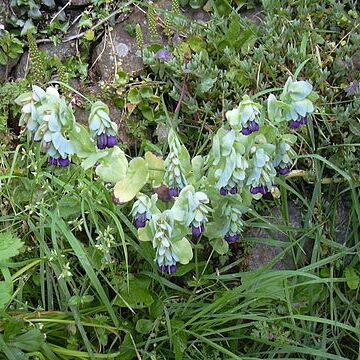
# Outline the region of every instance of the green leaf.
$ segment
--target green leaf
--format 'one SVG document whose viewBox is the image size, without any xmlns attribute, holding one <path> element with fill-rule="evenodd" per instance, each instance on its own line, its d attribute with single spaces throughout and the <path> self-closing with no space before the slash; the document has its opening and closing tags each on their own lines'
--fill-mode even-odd
<svg viewBox="0 0 360 360">
<path fill-rule="evenodd" d="M 152 186 L 153 187 L 157 187 L 161 185 L 163 180 L 165 167 L 164 166 L 164 161 L 162 157 L 163 156 L 157 156 L 151 152 L 149 151 L 147 152 L 146 152 L 144 156 L 147 166 L 149 170 L 149 181 L 151 182 Z"/>
<path fill-rule="evenodd" d="M 310 94 L 313 88 L 311 84 L 305 81 L 295 81 L 291 83 L 290 83 L 288 87 L 288 91 L 290 95 L 293 100 L 298 101 L 302 100 Z"/>
<path fill-rule="evenodd" d="M 41 347 L 45 340 L 44 335 L 37 329 L 32 329 L 21 335 L 15 334 L 17 335 L 11 335 L 9 338 L 8 345 L 11 347 L 15 347 L 25 351 L 32 352 L 40 350 Z"/>
<path fill-rule="evenodd" d="M 54 0 L 41 0 L 41 2 L 45 5 L 49 7 L 54 7 L 55 5 L 55 4 Z"/>
<path fill-rule="evenodd" d="M 126 175 L 128 167 L 128 162 L 126 158 L 125 153 L 118 147 L 116 146 L 110 150 L 110 154 L 106 157 L 101 160 L 101 164 L 96 167 L 96 173 L 103 181 L 108 182 L 117 182 L 122 180 Z"/>
<path fill-rule="evenodd" d="M 196 52 L 200 52 L 201 50 L 206 48 L 206 42 L 200 37 L 195 35 L 191 35 L 187 40 L 187 42 L 192 50 Z"/>
<path fill-rule="evenodd" d="M 227 253 L 229 249 L 229 245 L 228 242 L 221 238 L 217 238 L 210 241 L 210 243 L 211 245 L 218 254 L 223 255 Z"/>
<path fill-rule="evenodd" d="M 152 241 L 154 235 L 151 229 L 150 224 L 151 223 L 147 222 L 145 227 L 141 228 L 138 229 L 138 239 L 141 241 L 147 242 L 148 241 Z"/>
<path fill-rule="evenodd" d="M 344 273 L 346 280 L 347 278 L 346 282 L 349 287 L 351 290 L 355 290 L 358 288 L 359 284 L 359 277 L 356 272 L 354 268 L 351 266 L 347 266 L 345 269 Z"/>
<path fill-rule="evenodd" d="M 24 244 L 19 238 L 11 236 L 13 235 L 9 233 L 1 233 L 0 236 L 0 262 L 4 262 L 10 258 L 19 254 L 19 250 Z"/>
<path fill-rule="evenodd" d="M 137 321 L 135 329 L 138 332 L 141 334 L 148 334 L 151 332 L 153 325 L 153 321 L 152 321 L 148 319 L 141 319 Z"/>
<path fill-rule="evenodd" d="M 132 160 L 129 164 L 128 171 L 126 177 L 117 183 L 114 188 L 114 196 L 119 203 L 124 203 L 128 202 L 133 199 L 136 195 L 147 182 L 148 181 L 149 173 L 146 161 L 142 158 L 138 157 Z"/>
<path fill-rule="evenodd" d="M 132 88 L 129 92 L 127 97 L 129 102 L 132 104 L 139 104 L 137 103 L 141 102 L 141 97 L 137 88 Z"/>
<path fill-rule="evenodd" d="M 77 123 L 69 134 L 69 138 L 71 143 L 75 150 L 76 155 L 81 158 L 85 158 L 96 151 L 94 142 L 91 141 L 90 134 L 85 126 Z M 89 167 L 93 165 L 92 163 Z"/>
<path fill-rule="evenodd" d="M 1 281 L 0 284 L 0 309 L 3 309 L 6 304 L 11 300 L 11 296 L 12 284 L 8 282 Z"/>
<path fill-rule="evenodd" d="M 182 238 L 181 240 L 172 242 L 172 246 L 174 251 L 179 258 L 179 262 L 182 264 L 187 264 L 192 259 L 193 255 L 192 247 L 190 243 L 186 238 Z"/>
<path fill-rule="evenodd" d="M 65 218 L 76 215 L 81 213 L 81 205 L 78 197 L 73 194 L 68 194 L 60 198 L 58 203 L 57 212 L 59 217 L 61 218 Z"/>
<path fill-rule="evenodd" d="M 230 5 L 228 0 L 215 0 L 214 5 L 215 3 L 215 7 L 220 17 L 221 16 L 228 16 L 233 10 L 231 6 Z"/>
<path fill-rule="evenodd" d="M 153 91 L 151 87 L 148 87 L 144 86 L 146 87 L 141 87 L 140 89 L 140 93 L 141 97 L 145 98 L 149 98 L 153 96 Z"/>
<path fill-rule="evenodd" d="M 108 155 L 108 150 L 104 151 L 100 151 L 92 153 L 81 163 L 81 167 L 82 166 L 84 170 L 86 170 L 93 166 L 97 161 L 104 157 Z"/>
<path fill-rule="evenodd" d="M 84 38 L 89 41 L 93 41 L 95 38 L 95 32 L 92 30 L 87 30 L 84 34 Z"/>
<path fill-rule="evenodd" d="M 124 280 L 119 280 L 120 283 L 118 291 L 120 295 L 115 298 L 113 304 L 122 307 L 128 307 L 128 305 L 132 308 L 137 309 L 149 307 L 153 302 L 154 300 L 149 290 L 149 279 L 144 277 L 138 276 L 129 279 L 129 284 Z"/>
<path fill-rule="evenodd" d="M 31 19 L 28 19 L 25 23 L 22 30 L 21 31 L 21 35 L 24 35 L 28 33 L 36 33 L 36 28 L 33 23 Z"/>
<path fill-rule="evenodd" d="M 213 86 L 216 83 L 217 79 L 218 78 L 204 78 L 198 83 L 197 88 L 200 93 L 205 93 L 209 91 Z"/>
</svg>

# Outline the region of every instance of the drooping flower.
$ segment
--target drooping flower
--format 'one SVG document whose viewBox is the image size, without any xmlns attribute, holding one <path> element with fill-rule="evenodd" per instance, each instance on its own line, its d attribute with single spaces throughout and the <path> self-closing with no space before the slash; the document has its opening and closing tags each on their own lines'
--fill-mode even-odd
<svg viewBox="0 0 360 360">
<path fill-rule="evenodd" d="M 152 243 L 155 250 L 156 248 L 156 254 L 155 261 L 157 262 L 159 271 L 164 273 L 168 273 L 170 274 L 176 272 L 176 264 L 179 259 L 172 246 L 171 240 L 173 229 L 174 223 L 171 211 L 167 210 L 162 213 L 156 214 L 153 216 L 151 220 L 155 230 L 155 232 Z"/>
<path fill-rule="evenodd" d="M 277 169 L 278 174 L 283 175 L 287 175 L 290 171 L 290 169 L 292 162 L 291 158 L 295 156 L 294 150 L 293 150 L 291 145 L 296 142 L 296 136 L 287 134 L 281 136 L 281 138 L 276 147 L 276 154 L 274 159 L 273 164 Z"/>
<path fill-rule="evenodd" d="M 45 91 L 38 86 L 34 85 L 31 89 L 33 90 L 22 94 L 15 99 L 15 103 L 21 106 L 21 116 L 19 122 L 19 126 L 25 126 L 32 136 L 32 140 L 38 142 L 38 140 L 34 140 L 34 136 L 36 131 L 40 125 L 42 118 L 38 113 L 38 109 L 41 105 L 41 102 L 46 95 Z"/>
<path fill-rule="evenodd" d="M 205 193 L 200 191 L 196 192 L 192 185 L 189 185 L 181 191 L 180 196 L 176 200 L 172 208 L 174 219 L 187 227 L 191 227 L 192 233 L 195 236 L 199 236 L 203 233 L 205 229 L 205 225 L 208 221 L 208 215 L 211 210 L 208 205 L 209 203 L 209 198 Z"/>
<path fill-rule="evenodd" d="M 185 175 L 185 167 L 188 166 L 189 161 L 189 157 L 188 153 L 186 149 L 180 142 L 174 130 L 170 129 L 168 137 L 168 140 L 170 151 L 164 163 L 165 169 L 165 174 L 164 179 L 169 189 L 169 195 L 173 197 L 179 196 L 181 190 L 187 185 L 187 181 Z"/>
<path fill-rule="evenodd" d="M 309 82 L 305 81 L 297 81 L 290 77 L 289 77 L 280 96 L 280 101 L 275 102 L 275 101 L 272 102 L 273 106 L 271 107 L 276 107 L 281 108 L 281 114 L 283 118 L 289 122 L 289 127 L 296 129 L 300 127 L 301 125 L 305 125 L 308 121 L 307 116 L 314 111 L 314 106 L 311 99 L 313 99 L 312 95 L 312 91 L 313 87 Z"/>
<path fill-rule="evenodd" d="M 243 230 L 244 223 L 242 219 L 243 213 L 240 208 L 236 203 L 232 202 L 227 202 L 223 207 L 223 212 L 225 220 L 223 231 L 223 236 L 225 241 L 229 242 L 233 242 L 238 241 Z"/>
<path fill-rule="evenodd" d="M 143 194 L 138 194 L 137 199 L 134 203 L 131 211 L 130 214 L 133 217 L 136 228 L 140 228 L 145 227 L 146 223 L 146 221 L 150 220 L 152 216 L 156 205 L 155 204 L 157 200 L 157 195 L 155 194 L 152 195 L 151 198 Z"/>
<path fill-rule="evenodd" d="M 260 128 L 260 113 L 261 105 L 258 104 L 251 100 L 249 96 L 245 95 L 237 108 L 231 110 L 226 113 L 226 117 L 232 129 L 237 130 L 241 130 L 242 135 L 249 135 L 254 132 L 258 131 Z"/>
<path fill-rule="evenodd" d="M 52 165 L 57 165 L 61 167 L 67 167 L 70 163 L 69 155 L 74 154 L 74 149 L 68 138 L 68 134 L 73 128 L 75 122 L 75 118 L 71 106 L 67 105 L 64 99 L 60 97 L 59 93 L 55 87 L 48 87 L 45 91 L 37 86 L 33 86 L 33 91 L 22 95 L 15 100 L 22 105 L 22 111 L 21 124 L 26 125 L 27 129 L 32 135 L 34 142 L 41 142 L 43 148 L 49 156 L 48 163 Z"/>
<path fill-rule="evenodd" d="M 254 146 L 251 150 L 253 157 L 250 162 L 251 171 L 247 180 L 246 185 L 250 185 L 250 192 L 254 195 L 260 194 L 265 195 L 269 191 L 272 186 L 276 172 L 270 156 L 274 152 L 275 148 L 274 145 L 268 144 L 264 144 L 262 145 Z"/>
<path fill-rule="evenodd" d="M 214 177 L 215 186 L 219 188 L 219 193 L 224 196 L 229 194 L 233 195 L 237 193 L 239 189 L 243 186 L 246 176 L 246 171 L 249 166 L 245 156 L 246 149 L 240 138 L 244 139 L 244 137 L 240 135 L 233 130 L 227 132 L 223 129 L 219 129 L 213 140 L 212 154 L 213 160 L 212 164 L 213 166 L 211 171 Z"/>
<path fill-rule="evenodd" d="M 101 150 L 106 148 L 110 148 L 114 147 L 117 143 L 117 139 L 116 135 L 118 129 L 117 124 L 112 121 L 109 116 L 109 110 L 106 104 L 100 101 L 98 101 L 93 104 L 91 108 L 91 112 L 89 116 L 89 127 L 91 132 L 91 136 L 97 141 L 97 147 Z"/>
</svg>

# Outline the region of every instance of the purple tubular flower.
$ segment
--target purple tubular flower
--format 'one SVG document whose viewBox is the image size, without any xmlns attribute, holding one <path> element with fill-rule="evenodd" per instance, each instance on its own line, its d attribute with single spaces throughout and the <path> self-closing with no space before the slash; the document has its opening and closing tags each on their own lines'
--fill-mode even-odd
<svg viewBox="0 0 360 360">
<path fill-rule="evenodd" d="M 237 194 L 238 190 L 236 186 L 234 187 L 232 187 L 229 192 L 231 194 Z"/>
<path fill-rule="evenodd" d="M 252 133 L 257 131 L 261 128 L 260 127 L 258 123 L 254 121 L 250 121 L 249 124 L 248 128 L 251 132 Z"/>
<path fill-rule="evenodd" d="M 69 158 L 64 158 L 66 159 L 60 158 L 58 161 L 58 165 L 61 167 L 66 167 L 70 165 L 70 161 Z"/>
<path fill-rule="evenodd" d="M 172 274 L 176 272 L 176 265 L 162 265 L 158 267 L 158 269 L 161 273 L 165 273 Z"/>
<path fill-rule="evenodd" d="M 48 164 L 53 165 L 57 165 L 58 163 L 57 159 L 53 158 L 54 157 L 49 157 L 48 160 Z"/>
<path fill-rule="evenodd" d="M 107 144 L 107 135 L 105 133 L 101 133 L 103 134 L 98 135 L 97 140 L 97 145 L 98 149 L 100 149 L 101 150 L 106 148 Z"/>
<path fill-rule="evenodd" d="M 284 167 L 286 168 L 280 168 L 277 170 L 278 174 L 282 175 L 286 175 L 290 173 L 290 171 L 288 167 Z"/>
<path fill-rule="evenodd" d="M 266 186 L 260 186 L 259 188 L 259 192 L 264 195 L 268 192 L 268 190 Z"/>
<path fill-rule="evenodd" d="M 251 134 L 251 130 L 247 127 L 243 128 L 242 127 L 241 133 L 244 135 L 250 135 Z"/>
<path fill-rule="evenodd" d="M 307 117 L 302 117 L 300 120 L 301 125 L 303 125 L 307 124 L 308 120 Z"/>
<path fill-rule="evenodd" d="M 196 236 L 200 236 L 203 232 L 205 229 L 205 228 L 204 224 L 202 224 L 198 227 L 192 226 L 192 235 Z"/>
<path fill-rule="evenodd" d="M 137 228 L 141 228 L 145 227 L 147 219 L 146 216 L 146 212 L 142 213 L 138 213 L 136 218 L 135 221 L 135 225 Z"/>
<path fill-rule="evenodd" d="M 251 194 L 256 194 L 260 192 L 259 187 L 251 187 L 250 190 Z"/>
<path fill-rule="evenodd" d="M 226 188 L 222 187 L 221 187 L 219 191 L 220 195 L 223 195 L 224 196 L 228 194 L 228 190 Z"/>
<path fill-rule="evenodd" d="M 171 197 L 175 197 L 179 196 L 180 190 L 176 188 L 170 188 L 169 190 L 169 194 Z"/>
<path fill-rule="evenodd" d="M 298 121 L 291 120 L 289 123 L 290 128 L 296 129 L 300 127 L 302 123 L 301 122 L 301 121 L 302 120 Z"/>
<path fill-rule="evenodd" d="M 225 241 L 230 242 L 234 242 L 239 240 L 240 239 L 240 235 L 238 234 L 234 235 L 231 236 L 229 235 L 226 235 L 224 238 Z"/>
<path fill-rule="evenodd" d="M 162 61 L 166 62 L 170 60 L 171 58 L 171 54 L 168 50 L 164 49 L 159 50 L 156 54 L 155 57 L 156 58 Z"/>
<path fill-rule="evenodd" d="M 117 139 L 116 136 L 107 136 L 107 147 L 110 148 L 114 147 L 117 143 Z"/>
</svg>

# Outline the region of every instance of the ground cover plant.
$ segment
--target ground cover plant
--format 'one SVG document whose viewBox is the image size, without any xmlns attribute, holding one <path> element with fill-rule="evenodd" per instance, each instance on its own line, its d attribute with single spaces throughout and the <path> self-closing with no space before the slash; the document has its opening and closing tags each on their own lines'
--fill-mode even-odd
<svg viewBox="0 0 360 360">
<path fill-rule="evenodd" d="M 86 90 L 92 85 L 90 74 L 79 91 L 68 81 L 82 65 L 81 56 L 64 65 L 56 58 L 46 60 L 35 41 L 60 34 L 42 23 L 37 13 L 54 4 L 33 2 L 31 14 L 19 10 L 17 24 L 12 18 L 0 42 L 20 37 L 19 26 L 23 26 L 23 43 L 28 45 L 32 64 L 29 76 L 20 82 L 7 82 L 1 90 L 0 236 L 0 359 L 81 359 L 86 358 L 133 359 L 358 359 L 359 350 L 358 296 L 359 280 L 359 112 L 359 15 L 356 2 L 266 1 L 255 3 L 236 1 L 171 1 L 169 11 L 161 8 L 157 2 L 110 3 L 101 14 L 101 2 L 94 2 L 81 17 L 81 27 L 91 29 L 78 41 L 84 52 L 107 25 L 106 21 L 93 29 L 93 21 L 104 19 L 123 6 L 125 13 L 140 5 L 148 20 L 151 43 L 145 44 L 146 35 L 139 26 L 130 25 L 127 30 L 135 36 L 146 68 L 134 78 L 120 70 L 96 95 Z M 210 16 L 207 24 L 185 20 L 180 7 L 203 8 Z M 272 248 L 279 249 L 268 264 L 256 266 L 253 254 L 264 246 L 259 258 Z M 120 141 L 123 123 L 111 116 L 114 105 L 122 113 L 128 141 Z M 85 123 L 78 121 L 75 110 L 79 103 L 87 110 Z M 255 9 L 259 23 L 244 17 L 243 10 Z M 168 41 L 159 43 L 160 31 Z M 14 54 L 19 51 L 20 40 L 15 43 Z"/>
</svg>

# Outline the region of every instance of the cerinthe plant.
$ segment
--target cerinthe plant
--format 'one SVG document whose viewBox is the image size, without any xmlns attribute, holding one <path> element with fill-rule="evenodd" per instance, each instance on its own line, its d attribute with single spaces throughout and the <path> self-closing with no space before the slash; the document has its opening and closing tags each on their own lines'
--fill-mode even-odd
<svg viewBox="0 0 360 360">
<path fill-rule="evenodd" d="M 289 174 L 294 154 L 292 146 L 296 141 L 296 135 L 292 132 L 301 125 L 305 125 L 314 109 L 312 101 L 317 98 L 308 82 L 289 77 L 278 99 L 271 93 L 263 103 L 255 101 L 259 96 L 251 97 L 244 95 L 238 106 L 226 113 L 226 122 L 213 137 L 209 154 L 191 157 L 186 147 L 182 144 L 175 128 L 170 129 L 168 137 L 169 151 L 165 159 L 159 154 L 148 152 L 142 157 L 136 157 L 129 162 L 124 153 L 116 144 L 117 125 L 110 120 L 108 107 L 99 101 L 92 104 L 88 128 L 76 123 L 72 109 L 58 93 L 54 87 L 50 87 L 45 91 L 35 85 L 31 91 L 17 98 L 17 103 L 22 105 L 21 125 L 25 125 L 36 141 L 40 141 L 49 156 L 49 163 L 67 167 L 70 162 L 69 156 L 73 155 L 82 160 L 81 165 L 86 170 L 96 165 L 95 172 L 102 181 L 114 183 L 113 196 L 116 203 L 125 204 L 136 198 L 131 213 L 141 241 L 150 241 L 153 245 L 155 261 L 160 272 L 172 274 L 177 270 L 177 263 L 186 264 L 193 258 L 191 238 L 209 242 L 219 254 L 227 252 L 229 243 L 239 241 L 245 224 L 242 216 L 250 209 L 253 199 L 258 200 L 272 189 L 276 183 L 276 176 Z M 151 196 L 141 189 L 155 188 L 166 184 L 172 202 L 163 203 L 155 193 Z"/>
</svg>

